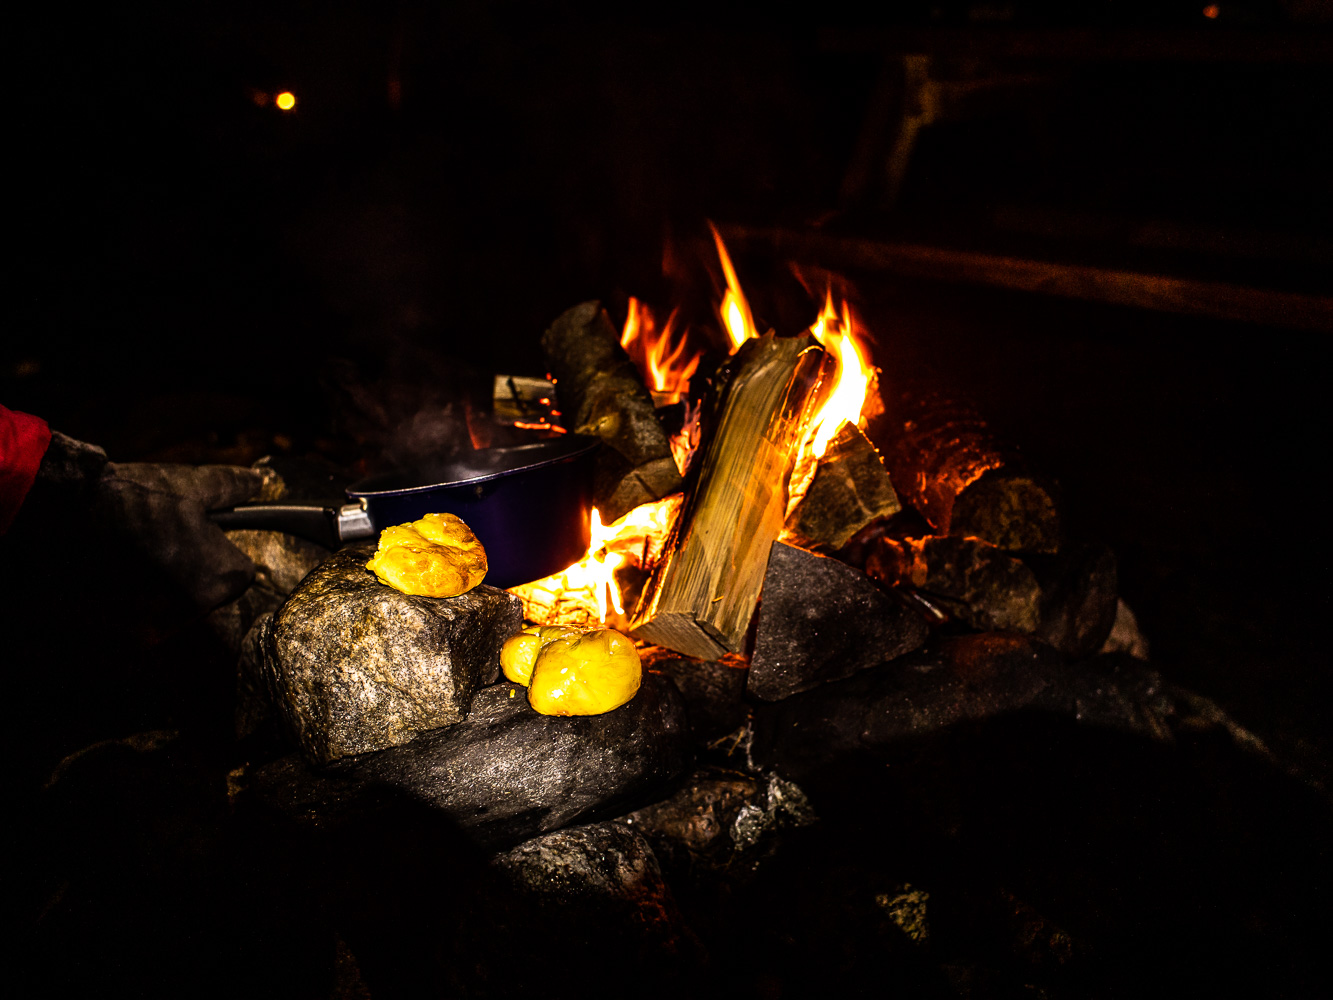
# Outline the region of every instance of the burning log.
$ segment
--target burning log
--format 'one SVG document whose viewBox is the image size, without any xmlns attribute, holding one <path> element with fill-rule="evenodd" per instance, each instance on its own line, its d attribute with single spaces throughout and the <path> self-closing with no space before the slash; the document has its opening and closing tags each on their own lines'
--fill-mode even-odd
<svg viewBox="0 0 1333 1000">
<path fill-rule="evenodd" d="M 541 338 L 547 362 L 554 376 L 566 426 L 578 433 L 599 437 L 607 446 L 600 454 L 595 475 L 594 501 L 606 523 L 615 521 L 635 507 L 680 491 L 683 485 L 666 436 L 655 415 L 653 402 L 601 304 L 593 300 L 574 307 L 559 316 Z"/>
<path fill-rule="evenodd" d="M 1054 484 L 1029 472 L 1015 451 L 1000 443 L 971 405 L 937 393 L 909 391 L 890 403 L 874 437 L 883 447 L 885 464 L 900 495 L 922 513 L 939 533 L 981 538 L 1005 550 L 1046 553 L 1058 552 L 1061 534 L 1061 517 Z"/>
<path fill-rule="evenodd" d="M 890 586 L 907 585 L 929 594 L 956 616 L 980 631 L 1006 630 L 1032 634 L 1039 628 L 1042 592 L 1035 573 L 1022 561 L 981 539 L 946 536 L 931 536 L 909 540 L 878 539 L 867 561 L 866 573 Z"/>
<path fill-rule="evenodd" d="M 696 457 L 698 472 L 665 553 L 645 590 L 634 619 L 634 632 L 639 637 L 700 659 L 716 660 L 726 652 L 742 652 L 763 583 L 771 546 L 781 530 L 785 513 L 788 481 L 825 356 L 812 337 L 780 338 L 768 335 L 747 340 L 731 362 L 731 372 L 711 400 L 712 432 L 701 445 L 701 457 Z"/>
<path fill-rule="evenodd" d="M 848 423 L 837 434 L 828 447 L 803 498 L 787 520 L 784 531 L 803 546 L 825 545 L 839 550 L 858 532 L 877 519 L 890 516 L 902 508 L 878 451 L 855 425 Z"/>
<path fill-rule="evenodd" d="M 757 697 L 771 702 L 880 664 L 918 648 L 927 639 L 928 627 L 916 613 L 875 585 L 869 577 L 838 561 L 777 541 L 769 559 L 746 690 Z"/>
</svg>

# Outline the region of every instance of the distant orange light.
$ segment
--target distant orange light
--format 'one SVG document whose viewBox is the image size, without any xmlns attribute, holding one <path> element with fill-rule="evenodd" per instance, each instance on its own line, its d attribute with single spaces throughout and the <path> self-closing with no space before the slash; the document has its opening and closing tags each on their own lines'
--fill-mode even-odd
<svg viewBox="0 0 1333 1000">
<path fill-rule="evenodd" d="M 283 111 L 289 111 L 293 110 L 296 104 L 296 100 L 295 95 L 287 90 L 278 94 L 275 99 L 275 103 L 278 108 Z"/>
<path fill-rule="evenodd" d="M 1202 11 L 1204 17 L 1211 19 L 1215 19 L 1219 17 L 1220 11 L 1220 6 L 1215 4 L 1211 4 L 1204 7 Z"/>
</svg>

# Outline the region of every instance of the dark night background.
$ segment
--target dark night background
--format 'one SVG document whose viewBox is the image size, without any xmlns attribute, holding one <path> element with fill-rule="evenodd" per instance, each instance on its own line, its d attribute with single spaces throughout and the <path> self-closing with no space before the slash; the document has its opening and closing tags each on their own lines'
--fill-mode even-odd
<svg viewBox="0 0 1333 1000">
<path fill-rule="evenodd" d="M 869 18 L 854 5 L 655 5 L 641 12 L 523 3 L 229 3 L 108 5 L 87 14 L 29 8 L 8 24 L 9 289 L 0 354 L 0 403 L 46 417 L 53 427 L 105 447 L 113 460 L 250 461 L 274 450 L 356 459 L 323 387 L 332 359 L 349 359 L 367 379 L 418 371 L 540 373 L 539 332 L 565 307 L 595 296 L 619 310 L 631 294 L 664 308 L 709 288 L 699 252 L 705 221 L 789 226 L 1190 277 L 1319 296 L 1332 296 L 1333 58 L 1327 45 L 1333 8 L 1317 2 L 1222 4 L 1214 21 L 1196 3 L 918 4 Z M 874 273 L 852 273 L 887 384 L 897 371 L 923 365 L 974 396 L 997 425 L 1063 482 L 1073 533 L 1110 542 L 1120 558 L 1121 585 L 1164 675 L 1213 698 L 1308 779 L 1330 778 L 1327 548 L 1321 467 L 1327 462 L 1326 341 L 1329 332 L 1229 322 Z M 983 32 L 1076 27 L 1145 33 L 1204 32 L 1304 45 L 1300 59 L 1027 60 L 1001 67 L 1045 77 L 977 114 L 924 130 L 893 210 L 841 194 L 882 64 L 872 33 L 901 27 Z M 737 252 L 741 278 L 760 316 L 785 322 L 797 288 L 780 260 Z M 290 115 L 253 98 L 287 89 L 299 100 Z M 1124 237 L 1136 219 L 1168 235 L 1153 242 Z M 666 247 L 686 264 L 663 273 Z"/>
</svg>

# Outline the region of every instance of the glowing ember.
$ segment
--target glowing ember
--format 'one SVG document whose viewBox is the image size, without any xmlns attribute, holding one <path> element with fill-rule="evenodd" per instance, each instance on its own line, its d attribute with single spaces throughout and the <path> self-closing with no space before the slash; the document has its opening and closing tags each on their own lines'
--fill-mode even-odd
<svg viewBox="0 0 1333 1000">
<path fill-rule="evenodd" d="M 715 227 L 708 223 L 717 247 L 719 258 L 727 284 L 727 288 L 720 307 L 720 314 L 730 340 L 730 353 L 734 354 L 747 339 L 758 336 L 748 303 L 743 294 L 734 268 L 721 238 Z"/>
<path fill-rule="evenodd" d="M 687 353 L 687 331 L 682 331 L 672 348 L 673 327 L 677 314 L 674 309 L 659 333 L 656 327 L 655 319 L 649 307 L 632 296 L 629 301 L 629 309 L 620 343 L 634 361 L 658 404 L 677 402 L 682 394 L 688 391 L 689 381 L 697 369 L 702 357 L 702 351 Z"/>
<path fill-rule="evenodd" d="M 843 301 L 840 317 L 834 309 L 831 295 L 829 291 L 822 311 L 810 329 L 815 338 L 835 357 L 834 389 L 812 421 L 813 439 L 810 447 L 815 458 L 822 457 L 830 440 L 845 423 L 858 424 L 865 401 L 871 373 L 852 336 L 853 326 L 849 306 Z"/>
<path fill-rule="evenodd" d="M 585 557 L 562 572 L 534 582 L 509 589 L 524 602 L 524 618 L 537 624 L 585 626 L 601 624 L 622 628 L 629 628 L 615 571 L 627 567 L 649 570 L 659 559 L 682 502 L 682 495 L 676 494 L 662 500 L 639 506 L 609 526 L 603 525 L 595 507 L 591 516 L 592 541 Z"/>
</svg>

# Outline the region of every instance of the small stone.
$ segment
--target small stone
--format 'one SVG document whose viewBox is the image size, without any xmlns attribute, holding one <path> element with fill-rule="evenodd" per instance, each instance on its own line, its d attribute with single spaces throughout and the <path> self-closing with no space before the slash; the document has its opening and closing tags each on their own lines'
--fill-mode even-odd
<svg viewBox="0 0 1333 1000">
<path fill-rule="evenodd" d="M 364 544 L 343 549 L 310 574 L 274 616 L 270 639 L 272 655 L 265 658 L 268 685 L 278 710 L 305 757 L 322 765 L 343 757 L 399 746 L 426 732 L 464 720 L 476 689 L 498 677 L 500 646 L 521 627 L 521 602 L 511 594 L 483 585 L 451 599 L 406 595 L 383 585 L 363 567 L 374 547 Z"/>
<path fill-rule="evenodd" d="M 925 640 L 929 629 L 917 614 L 879 587 L 868 576 L 838 561 L 780 542 L 773 544 L 764 583 L 747 686 L 750 693 L 763 700 L 778 700 L 880 664 L 918 648 Z"/>
<path fill-rule="evenodd" d="M 254 783 L 263 801 L 298 820 L 332 824 L 375 808 L 378 794 L 399 793 L 439 811 L 477 843 L 497 849 L 573 823 L 607 817 L 662 788 L 684 771 L 688 754 L 688 732 L 684 706 L 674 686 L 667 679 L 649 673 L 633 701 L 601 716 L 559 717 L 540 715 L 530 708 L 519 686 L 504 681 L 478 692 L 466 721 L 422 735 L 408 744 L 339 764 L 334 773 L 319 775 L 294 758 L 284 758 L 262 768 Z"/>
</svg>

